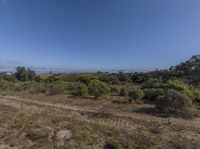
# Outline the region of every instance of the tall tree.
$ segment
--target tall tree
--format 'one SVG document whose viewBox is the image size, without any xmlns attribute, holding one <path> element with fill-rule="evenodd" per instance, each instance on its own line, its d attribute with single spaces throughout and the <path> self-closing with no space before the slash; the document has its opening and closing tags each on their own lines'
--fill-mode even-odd
<svg viewBox="0 0 200 149">
<path fill-rule="evenodd" d="M 20 66 L 16 68 L 16 70 L 15 77 L 20 81 L 31 81 L 35 80 L 36 76 L 36 73 L 32 70 L 28 68 L 28 69 L 24 67 L 20 67 Z"/>
</svg>

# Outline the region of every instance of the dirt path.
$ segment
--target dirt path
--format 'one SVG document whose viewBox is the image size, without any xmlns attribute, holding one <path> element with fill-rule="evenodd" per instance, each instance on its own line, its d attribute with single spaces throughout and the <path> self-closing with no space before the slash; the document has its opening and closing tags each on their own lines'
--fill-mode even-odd
<svg viewBox="0 0 200 149">
<path fill-rule="evenodd" d="M 65 114 L 59 114 L 59 112 L 58 111 L 54 113 L 50 114 L 47 113 L 46 115 L 57 117 L 63 117 L 72 118 L 79 121 L 88 122 L 94 124 L 101 125 L 105 125 L 112 126 L 110 125 L 117 127 L 121 129 L 126 129 L 132 130 L 136 128 L 132 125 L 132 123 L 126 120 L 117 119 L 113 119 L 93 118 L 87 116 L 89 113 L 89 115 L 98 113 L 98 111 L 97 110 L 93 110 L 86 108 L 72 106 L 57 104 L 53 104 L 48 102 L 34 101 L 28 99 L 16 97 L 6 96 L 8 97 L 1 97 L 0 100 L 0 104 L 13 107 L 23 112 L 32 114 L 33 113 L 39 113 L 43 111 L 52 109 L 61 110 L 65 110 L 70 111 L 70 113 L 68 112 Z"/>
<path fill-rule="evenodd" d="M 71 118 L 76 119 L 80 121 L 88 122 L 93 124 L 113 126 L 117 127 L 121 129 L 132 130 L 136 129 L 136 128 L 138 124 L 134 123 L 134 121 L 153 122 L 164 122 L 170 121 L 171 123 L 185 125 L 183 126 L 190 127 L 200 129 L 200 119 L 198 118 L 193 120 L 189 120 L 170 118 L 169 119 L 158 117 L 153 116 L 145 114 L 129 113 L 124 112 L 112 113 L 112 118 L 97 118 L 96 119 L 95 114 L 98 114 L 100 109 L 95 108 L 93 109 L 86 107 L 71 106 L 67 105 L 50 103 L 51 102 L 45 102 L 33 100 L 30 99 L 11 96 L 3 96 L 5 97 L 0 97 L 0 104 L 13 107 L 18 109 L 23 112 L 30 113 L 39 113 L 43 111 L 52 109 L 57 110 L 62 110 L 60 111 L 66 110 L 71 112 L 67 114 L 59 114 L 59 112 L 56 112 L 51 115 L 55 116 L 59 116 Z M 91 115 L 94 115 L 94 116 L 91 117 Z"/>
</svg>

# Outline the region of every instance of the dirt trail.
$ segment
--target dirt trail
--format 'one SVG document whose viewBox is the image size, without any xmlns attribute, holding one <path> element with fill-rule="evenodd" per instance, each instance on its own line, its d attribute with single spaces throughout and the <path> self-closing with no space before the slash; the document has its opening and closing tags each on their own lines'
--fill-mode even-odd
<svg viewBox="0 0 200 149">
<path fill-rule="evenodd" d="M 64 116 L 64 114 L 59 114 L 59 112 L 56 112 L 52 114 L 47 114 L 49 113 L 45 114 L 49 116 L 59 117 L 63 117 L 72 118 L 79 121 L 88 122 L 93 124 L 109 126 L 113 126 L 117 127 L 121 129 L 132 130 L 136 128 L 132 125 L 132 123 L 126 120 L 116 119 L 108 119 L 98 118 L 96 119 L 95 117 L 91 118 L 87 116 L 87 114 L 91 115 L 91 113 L 95 114 L 99 112 L 98 111 L 80 107 L 71 106 L 58 104 L 54 104 L 47 102 L 35 101 L 31 101 L 33 100 L 23 98 L 8 96 L 4 97 L 1 97 L 0 100 L 0 104 L 13 107 L 16 108 L 22 112 L 31 113 L 29 114 L 35 113 L 39 113 L 43 111 L 52 109 L 61 110 L 70 110 L 70 113 L 67 112 Z"/>
<path fill-rule="evenodd" d="M 124 112 L 116 113 L 110 113 L 113 117 L 109 119 L 92 117 L 88 116 L 89 115 L 93 114 L 94 115 L 100 112 L 100 109 L 96 109 L 96 108 L 92 109 L 87 107 L 82 107 L 74 106 L 63 104 L 57 104 L 53 103 L 34 100 L 19 97 L 11 96 L 3 96 L 5 97 L 0 97 L 0 104 L 10 106 L 18 109 L 27 113 L 38 113 L 43 111 L 52 109 L 61 110 L 67 110 L 71 112 L 70 114 L 65 114 L 67 115 L 55 113 L 51 114 L 54 116 L 59 116 L 71 118 L 76 119 L 78 120 L 100 125 L 110 125 L 115 126 L 121 129 L 132 130 L 133 130 L 139 125 L 133 122 L 136 120 L 147 122 L 165 122 L 170 121 L 171 123 L 184 125 L 185 126 L 200 129 L 200 119 L 198 118 L 197 118 L 193 120 L 189 120 L 170 118 L 168 119 L 159 117 L 151 116 L 146 114 L 128 113 Z"/>
<path fill-rule="evenodd" d="M 31 105 L 22 104 L 21 102 L 12 100 L 9 100 L 5 98 L 0 98 L 0 104 L 13 107 L 14 108 L 21 110 L 24 112 L 32 113 L 39 112 L 40 112 L 40 110 L 37 106 Z"/>
<path fill-rule="evenodd" d="M 56 104 L 48 102 L 44 102 L 40 101 L 27 99 L 25 98 L 21 98 L 13 96 L 5 96 L 4 99 L 8 99 L 13 100 L 20 102 L 30 103 L 32 104 L 44 106 L 49 107 L 63 109 L 67 110 L 71 110 L 81 112 L 97 112 L 97 111 L 93 109 L 87 108 L 78 107 L 70 105 L 71 106 L 67 105 L 59 104 L 60 103 Z"/>
</svg>

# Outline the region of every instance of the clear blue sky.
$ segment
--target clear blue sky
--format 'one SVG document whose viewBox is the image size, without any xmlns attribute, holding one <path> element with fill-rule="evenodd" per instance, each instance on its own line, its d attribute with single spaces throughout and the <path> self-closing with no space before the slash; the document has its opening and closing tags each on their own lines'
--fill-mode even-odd
<svg viewBox="0 0 200 149">
<path fill-rule="evenodd" d="M 80 68 L 113 69 L 125 68 L 126 69 L 148 69 L 165 67 L 176 64 L 190 57 L 195 54 L 200 54 L 200 0 L 0 0 L 0 59 L 20 61 L 29 65 L 40 66 L 67 66 Z"/>
</svg>

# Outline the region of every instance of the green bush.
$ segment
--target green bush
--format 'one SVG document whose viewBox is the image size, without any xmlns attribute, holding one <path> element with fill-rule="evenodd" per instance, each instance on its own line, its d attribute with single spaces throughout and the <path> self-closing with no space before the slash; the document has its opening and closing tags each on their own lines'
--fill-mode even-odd
<svg viewBox="0 0 200 149">
<path fill-rule="evenodd" d="M 31 93 L 45 93 L 46 89 L 46 88 L 45 84 L 36 82 L 33 81 L 32 87 L 31 85 L 28 91 Z"/>
<path fill-rule="evenodd" d="M 193 95 L 192 101 L 193 100 L 194 102 L 198 102 L 199 104 L 200 100 L 200 90 L 196 88 L 195 89 L 194 87 L 190 89 Z"/>
<path fill-rule="evenodd" d="M 119 71 L 117 75 L 119 81 L 126 82 L 131 82 L 131 73 L 125 73 L 121 71 Z"/>
<path fill-rule="evenodd" d="M 11 81 L 13 82 L 17 80 L 16 79 L 14 75 L 12 74 L 1 73 L 0 76 L 0 80 Z"/>
<path fill-rule="evenodd" d="M 183 94 L 184 94 L 193 100 L 195 98 L 191 88 L 189 85 L 185 84 L 182 82 L 178 80 L 170 80 L 168 81 L 167 82 L 167 86 L 168 84 L 167 88 L 170 89 L 171 89 L 181 92 Z"/>
<path fill-rule="evenodd" d="M 110 86 L 106 83 L 102 82 L 98 80 L 91 80 L 89 84 L 89 92 L 90 94 L 95 96 L 96 98 L 101 97 L 107 95 L 110 91 Z"/>
<path fill-rule="evenodd" d="M 117 87 L 113 86 L 111 88 L 111 92 L 114 93 L 119 93 L 119 89 Z"/>
<path fill-rule="evenodd" d="M 160 96 L 161 96 L 165 95 L 165 90 L 161 88 L 151 88 L 147 89 L 144 89 L 144 94 L 145 94 L 144 98 L 149 100 L 154 101 Z"/>
<path fill-rule="evenodd" d="M 165 95 L 166 91 L 169 90 L 174 90 L 180 92 L 185 95 L 187 96 L 194 101 L 200 101 L 200 95 L 199 91 L 195 88 L 188 85 L 180 81 L 175 79 L 173 80 L 169 80 L 164 83 L 159 79 L 154 79 L 150 78 L 145 84 L 143 87 L 145 88 L 144 90 L 145 94 L 145 98 L 154 101 L 158 96 L 162 96 Z"/>
<path fill-rule="evenodd" d="M 192 105 L 192 101 L 185 95 L 180 92 L 173 90 L 168 90 L 166 94 L 167 95 L 161 96 L 159 97 L 156 103 L 157 108 L 161 109 L 164 113 L 169 114 L 177 114 L 184 111 L 188 109 L 188 107 Z"/>
<path fill-rule="evenodd" d="M 170 80 L 166 83 L 168 84 L 168 88 L 173 89 L 179 91 L 189 97 L 192 101 L 196 102 L 200 102 L 200 91 L 199 89 L 194 87 L 195 86 L 190 86 L 186 84 L 183 83 L 183 82 L 176 80 Z"/>
<path fill-rule="evenodd" d="M 143 86 L 143 88 L 163 88 L 165 84 L 163 82 L 161 78 L 148 78 L 150 79 L 146 80 Z"/>
<path fill-rule="evenodd" d="M 41 83 L 34 81 L 31 81 L 27 82 L 23 82 L 15 83 L 15 91 L 23 91 L 33 93 L 45 93 L 46 88 L 44 84 L 42 83 Z"/>
<path fill-rule="evenodd" d="M 9 90 L 14 90 L 15 87 L 13 82 L 2 80 L 0 82 L 0 90 L 4 91 Z"/>
<path fill-rule="evenodd" d="M 26 82 L 21 85 L 21 90 L 24 91 L 31 90 L 29 89 L 35 88 L 39 86 L 39 83 L 34 81 L 29 81 L 31 82 Z"/>
<path fill-rule="evenodd" d="M 60 94 L 64 93 L 65 89 L 65 85 L 63 83 L 57 82 L 53 82 L 55 83 L 47 83 L 46 86 L 46 93 L 50 95 L 53 95 Z"/>
<path fill-rule="evenodd" d="M 106 145 L 106 149 L 121 149 L 121 144 L 116 140 L 111 140 L 113 141 L 109 141 Z"/>
<path fill-rule="evenodd" d="M 87 96 L 88 94 L 88 88 L 85 84 L 81 83 L 76 83 L 78 84 L 74 84 L 72 87 L 71 92 L 74 96 Z"/>
<path fill-rule="evenodd" d="M 139 88 L 133 87 L 131 89 L 130 87 L 128 94 L 129 98 L 129 102 L 133 102 L 131 101 L 138 99 L 142 99 L 144 95 L 143 91 Z"/>
<path fill-rule="evenodd" d="M 188 89 L 189 87 L 185 84 L 182 82 L 178 80 L 168 80 L 167 83 L 168 86 L 166 87 L 172 89 L 179 91 L 183 91 Z"/>
<path fill-rule="evenodd" d="M 144 95 L 143 89 L 142 91 L 140 88 L 127 86 L 123 88 L 122 88 L 120 92 L 120 95 L 125 97 L 128 98 L 129 102 L 133 102 L 131 101 L 138 99 L 142 99 Z"/>
<path fill-rule="evenodd" d="M 105 74 L 99 78 L 100 81 L 105 82 L 111 84 L 115 84 L 119 83 L 118 76 L 115 74 Z"/>
<path fill-rule="evenodd" d="M 77 82 L 81 82 L 87 85 L 89 84 L 91 78 L 85 77 L 83 76 L 79 78 L 78 77 Z"/>
<path fill-rule="evenodd" d="M 59 80 L 55 75 L 51 75 L 53 76 L 49 76 L 45 81 L 45 82 L 50 83 L 51 83 L 55 82 Z"/>
<path fill-rule="evenodd" d="M 125 87 L 121 88 L 120 92 L 120 96 L 128 97 L 129 95 L 129 88 L 128 87 Z"/>
</svg>

